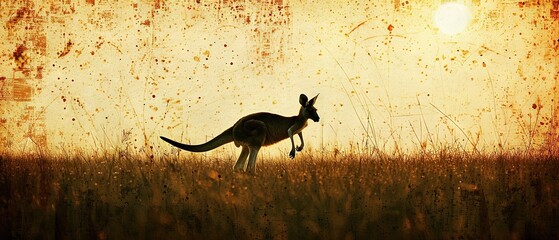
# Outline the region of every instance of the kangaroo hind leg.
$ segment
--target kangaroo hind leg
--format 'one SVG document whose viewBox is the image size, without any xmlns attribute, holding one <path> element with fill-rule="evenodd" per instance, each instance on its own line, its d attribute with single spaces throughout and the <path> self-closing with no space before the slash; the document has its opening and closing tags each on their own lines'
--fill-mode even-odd
<svg viewBox="0 0 559 240">
<path fill-rule="evenodd" d="M 243 145 L 242 148 L 241 155 L 240 153 L 239 157 L 234 166 L 234 170 L 237 171 L 243 171 L 245 170 L 247 157 L 249 154 L 249 149 L 248 147 Z"/>
<path fill-rule="evenodd" d="M 250 147 L 250 154 L 248 162 L 247 171 L 247 172 L 251 173 L 255 173 L 255 168 L 257 156 L 260 149 L 260 146 L 253 146 L 255 147 Z"/>
<path fill-rule="evenodd" d="M 235 166 L 235 169 L 244 169 L 244 167 L 247 155 L 249 155 L 248 159 L 248 163 L 246 167 L 246 172 L 254 173 L 257 155 L 261 147 L 264 143 L 266 139 L 266 130 L 267 128 L 265 123 L 259 120 L 252 119 L 248 119 L 238 123 L 234 126 L 233 133 L 237 143 L 238 141 L 243 147 L 243 151 L 240 156 L 238 161 Z M 240 162 L 241 157 L 243 157 L 242 163 Z"/>
<path fill-rule="evenodd" d="M 266 132 L 267 127 L 265 123 L 261 121 L 257 120 L 249 120 L 245 122 L 245 131 L 251 134 L 247 139 L 249 144 L 250 153 L 248 161 L 247 172 L 251 173 L 255 173 L 255 167 L 258 153 L 261 147 L 264 143 L 266 139 Z"/>
</svg>

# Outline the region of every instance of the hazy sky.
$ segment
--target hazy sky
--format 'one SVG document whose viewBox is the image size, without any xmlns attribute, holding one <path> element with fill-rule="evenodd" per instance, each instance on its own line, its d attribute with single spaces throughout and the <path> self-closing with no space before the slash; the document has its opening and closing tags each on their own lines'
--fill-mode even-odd
<svg viewBox="0 0 559 240">
<path fill-rule="evenodd" d="M 447 7 L 435 14 L 442 3 L 437 1 L 320 1 L 189 1 L 182 3 L 167 1 L 124 1 L 117 3 L 91 0 L 49 1 L 35 0 L 26 5 L 16 1 L 0 2 L 2 27 L 0 37 L 5 40 L 0 49 L 0 75 L 1 149 L 17 153 L 45 149 L 55 152 L 98 152 L 127 149 L 152 154 L 170 153 L 173 147 L 159 140 L 160 134 L 187 143 L 202 143 L 225 130 L 242 116 L 255 112 L 266 111 L 287 115 L 297 115 L 299 94 L 320 95 L 316 104 L 322 122 L 311 122 L 304 132 L 307 146 L 316 150 L 325 149 L 376 148 L 390 152 L 397 148 L 404 151 L 435 150 L 443 145 L 487 151 L 542 146 L 551 127 L 558 70 L 559 24 L 552 0 L 521 4 L 505 1 L 457 1 L 463 5 Z M 289 151 L 290 145 L 288 140 L 271 147 L 270 154 Z M 221 150 L 227 153 L 237 151 L 232 144 Z"/>
</svg>

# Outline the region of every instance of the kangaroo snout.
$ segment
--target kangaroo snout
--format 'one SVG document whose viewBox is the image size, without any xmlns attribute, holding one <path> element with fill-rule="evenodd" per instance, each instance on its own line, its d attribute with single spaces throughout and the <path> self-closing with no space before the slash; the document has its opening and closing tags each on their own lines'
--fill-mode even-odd
<svg viewBox="0 0 559 240">
<path fill-rule="evenodd" d="M 313 120 L 315 122 L 319 122 L 320 118 L 316 111 L 316 109 L 313 109 L 312 113 L 311 111 L 310 114 L 309 118 Z"/>
</svg>

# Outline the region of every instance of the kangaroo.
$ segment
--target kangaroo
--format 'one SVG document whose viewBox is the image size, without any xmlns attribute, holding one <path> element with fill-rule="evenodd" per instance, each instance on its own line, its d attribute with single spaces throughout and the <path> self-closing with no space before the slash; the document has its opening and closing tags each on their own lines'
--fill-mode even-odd
<svg viewBox="0 0 559 240">
<path fill-rule="evenodd" d="M 196 152 L 202 152 L 209 151 L 227 143 L 233 142 L 237 147 L 242 146 L 241 153 L 234 166 L 234 171 L 246 171 L 254 174 L 257 155 L 261 147 L 271 145 L 285 139 L 290 138 L 291 142 L 291 149 L 289 156 L 292 160 L 295 156 L 296 151 L 302 151 L 304 145 L 302 131 L 307 125 L 307 120 L 311 118 L 314 122 L 318 122 L 320 118 L 314 105 L 317 99 L 318 95 L 313 98 L 309 101 L 305 94 L 301 94 L 298 101 L 301 105 L 298 116 L 287 117 L 267 112 L 254 113 L 241 118 L 232 126 L 216 137 L 206 143 L 198 145 L 188 145 L 174 141 L 162 136 L 160 138 L 174 146 L 187 151 Z M 296 134 L 299 136 L 301 142 L 300 146 L 295 147 L 293 136 Z M 248 167 L 246 162 L 248 156 Z"/>
</svg>

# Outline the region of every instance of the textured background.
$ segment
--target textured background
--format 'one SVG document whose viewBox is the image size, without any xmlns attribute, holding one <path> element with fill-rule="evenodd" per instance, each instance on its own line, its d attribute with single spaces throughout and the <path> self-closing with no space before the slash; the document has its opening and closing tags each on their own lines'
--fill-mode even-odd
<svg viewBox="0 0 559 240">
<path fill-rule="evenodd" d="M 443 1 L 412 1 L 394 0 L 363 2 L 359 1 L 187 1 L 183 3 L 162 0 L 148 1 L 51 0 L 19 1 L 0 1 L 0 150 L 17 154 L 38 151 L 61 153 L 129 151 L 156 155 L 175 151 L 158 139 L 159 134 L 189 143 L 200 143 L 218 134 L 244 115 L 259 111 L 268 111 L 290 116 L 298 112 L 298 94 L 320 95 L 316 105 L 321 116 L 320 124 L 311 123 L 305 132 L 307 145 L 315 149 L 405 151 L 436 150 L 442 145 L 486 151 L 549 147 L 556 142 L 557 103 L 559 34 L 559 1 L 461 1 L 471 9 L 472 21 L 465 32 L 452 36 L 441 35 L 432 20 L 433 13 Z M 286 154 L 290 143 L 284 142 L 270 149 Z M 238 151 L 230 145 L 220 151 Z"/>
</svg>

